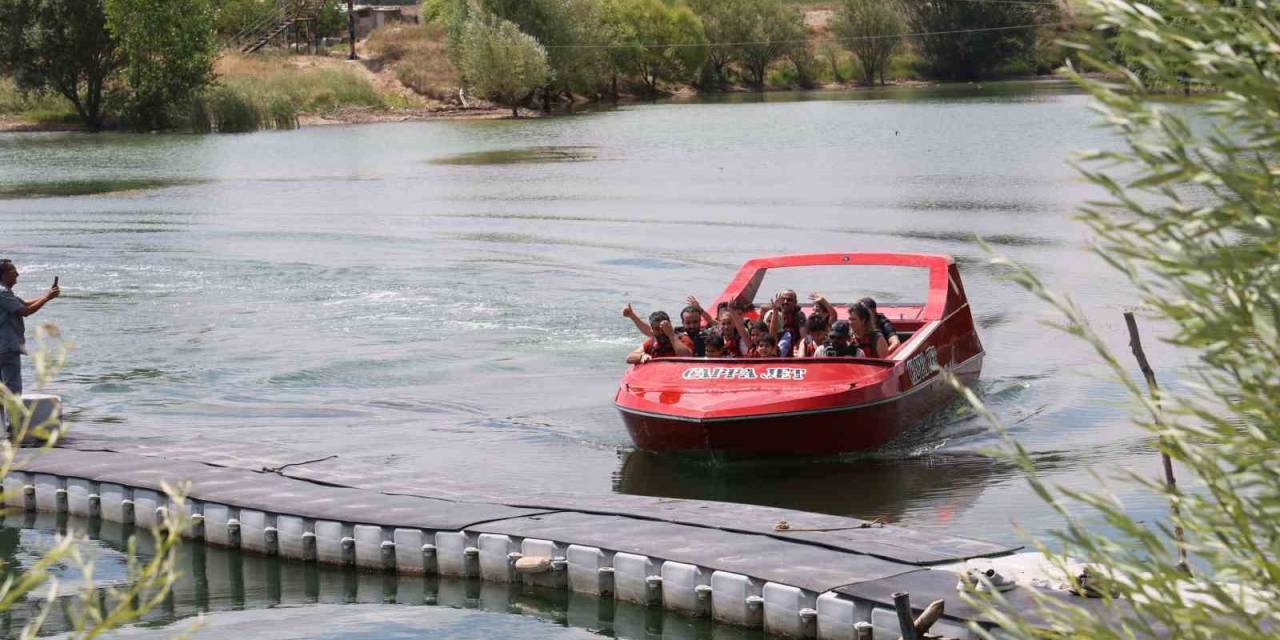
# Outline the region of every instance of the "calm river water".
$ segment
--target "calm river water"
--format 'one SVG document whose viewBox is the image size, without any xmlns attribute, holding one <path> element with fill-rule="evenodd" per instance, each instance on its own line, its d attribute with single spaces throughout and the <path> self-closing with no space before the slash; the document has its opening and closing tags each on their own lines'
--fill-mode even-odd
<svg viewBox="0 0 1280 640">
<path fill-rule="evenodd" d="M 1014 471 L 977 454 L 1000 440 L 984 423 L 956 406 L 883 454 L 850 459 L 736 463 L 677 459 L 634 452 L 611 403 L 626 353 L 639 341 L 620 308 L 678 310 L 689 293 L 711 301 L 746 258 L 780 253 L 877 250 L 948 253 L 957 256 L 987 352 L 980 391 L 1055 482 L 1090 484 L 1088 469 L 1159 468 L 1145 440 L 1125 423 L 1129 410 L 1084 346 L 1042 325 L 1054 315 L 987 264 L 976 235 L 1075 297 L 1118 349 L 1126 344 L 1121 313 L 1135 298 L 1130 288 L 1087 249 L 1087 232 L 1070 214 L 1093 193 L 1066 162 L 1073 151 L 1115 144 L 1087 109 L 1087 98 L 1063 85 L 1042 83 L 845 94 L 739 96 L 723 101 L 654 104 L 552 119 L 387 124 L 220 136 L 0 134 L 0 250 L 23 268 L 18 293 L 34 297 L 57 275 L 65 292 L 39 319 L 57 322 L 76 344 L 69 365 L 50 391 L 63 395 L 78 433 L 174 439 L 201 437 L 280 445 L 372 464 L 530 487 L 754 502 L 870 518 L 886 515 L 903 525 L 998 540 L 1016 540 L 1015 524 L 1036 535 L 1057 524 Z M 1179 358 L 1154 344 L 1148 351 L 1167 381 Z M 913 297 L 870 280 L 852 287 L 888 299 Z M 1158 518 L 1160 506 L 1134 495 L 1130 508 Z"/>
</svg>

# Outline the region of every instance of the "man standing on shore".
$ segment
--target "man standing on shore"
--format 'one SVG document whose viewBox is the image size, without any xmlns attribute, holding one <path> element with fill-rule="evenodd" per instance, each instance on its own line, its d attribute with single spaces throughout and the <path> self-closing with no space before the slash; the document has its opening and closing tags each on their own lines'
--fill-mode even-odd
<svg viewBox="0 0 1280 640">
<path fill-rule="evenodd" d="M 0 383 L 17 396 L 22 394 L 21 355 L 25 353 L 25 327 L 24 318 L 37 312 L 47 303 L 61 294 L 56 277 L 53 284 L 47 292 L 39 297 L 28 301 L 17 297 L 12 290 L 17 281 L 19 273 L 14 263 L 7 259 L 0 259 Z"/>
</svg>

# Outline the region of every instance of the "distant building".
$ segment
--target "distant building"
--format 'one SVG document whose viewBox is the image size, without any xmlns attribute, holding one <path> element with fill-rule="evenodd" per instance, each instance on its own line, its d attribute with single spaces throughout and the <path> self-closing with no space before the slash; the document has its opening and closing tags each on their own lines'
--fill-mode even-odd
<svg viewBox="0 0 1280 640">
<path fill-rule="evenodd" d="M 371 32 L 388 24 L 401 23 L 417 24 L 419 19 L 416 5 L 369 5 L 357 4 L 352 7 L 355 20 L 355 27 L 357 39 L 362 39 L 368 36 Z"/>
</svg>

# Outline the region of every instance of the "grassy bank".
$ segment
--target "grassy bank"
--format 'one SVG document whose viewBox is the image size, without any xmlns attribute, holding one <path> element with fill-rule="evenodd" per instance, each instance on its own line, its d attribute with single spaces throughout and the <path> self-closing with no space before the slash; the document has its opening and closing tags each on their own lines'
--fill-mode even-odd
<svg viewBox="0 0 1280 640">
<path fill-rule="evenodd" d="M 0 118 L 6 118 L 47 127 L 64 126 L 77 122 L 77 115 L 68 101 L 56 94 L 27 92 L 20 91 L 12 78 L 0 77 Z"/>
<path fill-rule="evenodd" d="M 228 54 L 219 59 L 216 69 L 218 80 L 192 107 L 192 128 L 197 131 L 237 132 L 276 128 L 284 129 L 296 127 L 301 114 L 329 114 L 345 109 L 384 109 L 389 106 L 387 98 L 376 89 L 367 75 L 341 60 L 318 57 L 275 55 L 244 56 Z"/>
<path fill-rule="evenodd" d="M 429 100 L 449 104 L 458 102 L 458 91 L 462 85 L 461 73 L 450 63 L 446 50 L 445 34 L 439 26 L 430 24 L 425 26 L 409 25 L 393 25 L 374 31 L 364 44 L 363 51 L 367 66 L 374 72 L 390 75 L 402 86 L 417 95 Z"/>
</svg>

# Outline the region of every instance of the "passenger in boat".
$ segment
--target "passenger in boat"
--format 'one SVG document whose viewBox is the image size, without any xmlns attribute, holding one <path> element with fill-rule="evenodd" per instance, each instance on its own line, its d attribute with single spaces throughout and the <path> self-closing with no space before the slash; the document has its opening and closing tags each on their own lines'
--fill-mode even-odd
<svg viewBox="0 0 1280 640">
<path fill-rule="evenodd" d="M 875 314 L 862 303 L 858 302 L 849 307 L 850 326 L 854 335 L 854 340 L 862 351 L 865 357 L 880 358 L 887 356 L 889 350 L 888 343 L 876 325 Z"/>
<path fill-rule="evenodd" d="M 786 328 L 783 320 L 786 312 L 787 304 L 780 295 L 772 301 L 770 309 L 765 315 L 769 335 L 776 343 L 780 357 L 792 357 L 795 346 L 801 339 L 799 331 Z"/>
<path fill-rule="evenodd" d="M 780 353 L 778 344 L 773 337 L 766 334 L 767 335 L 761 335 L 755 339 L 752 350 L 749 354 L 750 357 L 759 357 L 763 358 L 772 357 L 779 357 Z"/>
<path fill-rule="evenodd" d="M 677 333 L 683 333 L 689 336 L 694 345 L 694 356 L 703 358 L 706 354 L 705 343 L 709 330 L 717 325 L 715 319 L 704 309 L 695 296 L 688 296 L 687 305 L 681 312 L 682 326 L 676 329 Z"/>
<path fill-rule="evenodd" d="M 862 354 L 857 344 L 851 341 L 852 333 L 850 323 L 842 320 L 835 322 L 832 326 L 825 342 L 814 354 L 818 357 L 856 357 Z"/>
<path fill-rule="evenodd" d="M 721 302 L 717 309 L 719 328 L 725 344 L 725 357 L 735 357 L 744 355 L 750 350 L 749 333 L 744 320 L 739 310 L 727 302 Z"/>
<path fill-rule="evenodd" d="M 799 306 L 796 291 L 789 289 L 784 289 L 779 292 L 773 300 L 770 308 L 762 318 L 769 326 L 771 335 L 777 339 L 782 353 L 785 357 L 791 355 L 791 345 L 797 344 L 803 337 L 803 330 L 805 326 L 805 315 Z"/>
<path fill-rule="evenodd" d="M 642 364 L 657 358 L 672 357 L 693 357 L 693 343 L 687 335 L 677 334 L 670 322 L 669 315 L 662 311 L 655 311 L 649 317 L 648 324 L 654 335 L 646 340 L 641 346 L 636 348 L 626 359 L 627 364 Z"/>
<path fill-rule="evenodd" d="M 638 316 L 630 303 L 622 311 L 623 316 L 631 320 L 639 332 L 647 338 L 651 338 L 654 334 L 651 326 Z"/>
<path fill-rule="evenodd" d="M 814 308 L 815 314 L 822 313 L 827 319 L 826 329 L 829 333 L 832 324 L 837 320 L 838 314 L 835 308 L 827 299 L 824 295 L 814 292 L 809 295 L 809 299 L 814 302 Z M 822 341 L 818 341 L 820 345 Z"/>
<path fill-rule="evenodd" d="M 772 337 L 770 330 L 770 326 L 762 321 L 759 320 L 747 323 L 749 327 L 749 341 L 752 349 L 753 348 L 760 337 Z"/>
<path fill-rule="evenodd" d="M 820 312 L 815 312 L 806 319 L 806 335 L 797 348 L 795 355 L 799 357 L 815 357 L 826 341 L 829 333 L 829 321 L 827 316 Z"/>
<path fill-rule="evenodd" d="M 875 300 L 869 297 L 863 297 L 859 302 L 868 308 L 875 318 L 876 326 L 885 339 L 888 345 L 888 351 L 885 353 L 892 352 L 902 343 L 893 325 L 885 315 L 878 313 Z"/>
<path fill-rule="evenodd" d="M 688 337 L 693 346 L 693 356 L 698 357 L 704 357 L 706 336 L 701 326 L 702 320 L 702 313 L 699 307 L 688 305 L 681 311 L 682 326 L 675 328 L 676 333 Z"/>
<path fill-rule="evenodd" d="M 714 330 L 707 333 L 705 344 L 705 357 L 710 358 L 721 358 L 728 357 L 724 337 L 717 331 Z"/>
</svg>

